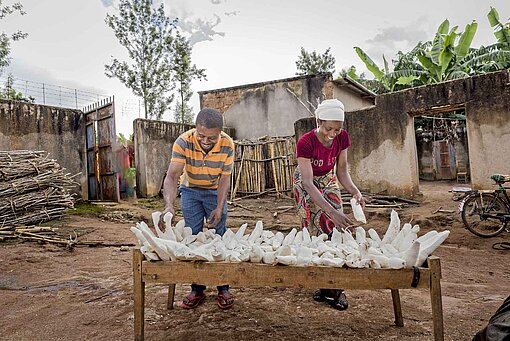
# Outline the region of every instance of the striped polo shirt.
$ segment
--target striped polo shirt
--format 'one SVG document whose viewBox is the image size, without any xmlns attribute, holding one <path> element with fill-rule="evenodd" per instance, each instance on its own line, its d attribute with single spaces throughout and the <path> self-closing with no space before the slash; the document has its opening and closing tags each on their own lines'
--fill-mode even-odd
<svg viewBox="0 0 510 341">
<path fill-rule="evenodd" d="M 218 189 L 218 181 L 221 175 L 227 175 L 231 174 L 233 168 L 234 150 L 234 143 L 230 136 L 222 131 L 219 140 L 209 152 L 205 153 L 196 138 L 197 132 L 195 128 L 180 135 L 173 145 L 171 162 L 185 163 L 184 171 L 180 179 L 180 184 L 187 187 L 195 187 L 207 189 Z"/>
</svg>

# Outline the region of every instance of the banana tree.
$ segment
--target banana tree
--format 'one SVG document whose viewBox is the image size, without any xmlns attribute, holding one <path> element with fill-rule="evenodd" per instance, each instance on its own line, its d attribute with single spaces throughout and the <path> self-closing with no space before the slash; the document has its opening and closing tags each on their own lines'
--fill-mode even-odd
<svg viewBox="0 0 510 341">
<path fill-rule="evenodd" d="M 414 81 L 419 78 L 419 72 L 415 70 L 396 70 L 390 71 L 389 65 L 384 55 L 383 56 L 384 68 L 382 69 L 359 47 L 354 47 L 355 50 L 359 57 L 364 63 L 369 71 L 373 74 L 376 80 L 381 84 L 384 89 L 384 92 L 390 92 L 404 88 L 411 87 Z"/>
<path fill-rule="evenodd" d="M 430 49 L 422 51 L 417 55 L 418 60 L 423 68 L 427 71 L 427 77 L 422 79 L 424 84 L 440 82 L 453 79 L 469 77 L 468 69 L 463 65 L 462 61 L 468 54 L 471 50 L 471 45 L 478 26 L 476 22 L 467 25 L 462 33 L 456 33 L 458 26 L 449 28 L 449 21 L 445 20 L 440 25 L 436 33 Z"/>
<path fill-rule="evenodd" d="M 498 48 L 499 43 L 487 46 L 482 46 L 477 49 L 473 49 L 462 61 L 462 66 L 469 70 L 470 75 L 482 74 L 485 73 L 510 68 L 510 49 L 507 50 Z"/>
<path fill-rule="evenodd" d="M 497 40 L 497 42 L 488 46 L 482 46 L 477 49 L 471 49 L 467 56 L 463 59 L 462 64 L 464 68 L 468 69 L 471 75 L 477 74 L 481 74 L 494 71 L 506 69 L 510 68 L 510 22 L 505 23 L 501 23 L 498 12 L 495 8 L 491 7 L 487 17 L 491 26 L 494 30 L 494 34 Z"/>
</svg>

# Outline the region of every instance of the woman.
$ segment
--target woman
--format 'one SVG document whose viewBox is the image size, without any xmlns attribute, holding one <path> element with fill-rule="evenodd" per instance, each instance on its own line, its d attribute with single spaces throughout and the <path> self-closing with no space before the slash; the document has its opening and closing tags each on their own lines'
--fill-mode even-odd
<svg viewBox="0 0 510 341">
<path fill-rule="evenodd" d="M 347 227 L 353 223 L 342 211 L 341 192 L 336 180 L 364 207 L 365 203 L 360 191 L 353 183 L 347 168 L 347 149 L 350 145 L 349 134 L 343 129 L 344 113 L 344 104 L 336 99 L 329 99 L 323 101 L 315 111 L 317 128 L 303 135 L 299 140 L 296 147 L 298 166 L 294 175 L 294 192 L 301 221 L 302 228 L 306 227 L 311 234 L 317 234 L 326 233 L 330 239 L 334 226 L 338 229 Z M 349 306 L 343 290 L 334 290 L 320 289 L 314 293 L 313 298 L 317 301 L 327 301 L 334 309 L 345 310 Z"/>
</svg>

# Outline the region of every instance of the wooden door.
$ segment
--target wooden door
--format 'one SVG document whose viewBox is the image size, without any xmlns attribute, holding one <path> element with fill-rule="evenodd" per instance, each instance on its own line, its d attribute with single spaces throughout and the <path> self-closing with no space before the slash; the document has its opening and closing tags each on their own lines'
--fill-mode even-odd
<svg viewBox="0 0 510 341">
<path fill-rule="evenodd" d="M 113 201 L 119 201 L 119 194 L 118 177 L 113 150 L 113 146 L 116 137 L 115 124 L 114 98 L 112 97 L 98 102 L 84 109 L 86 125 L 86 142 L 87 164 L 87 172 L 89 195 L 89 200 Z"/>
<path fill-rule="evenodd" d="M 433 145 L 435 158 L 436 168 L 436 180 L 451 179 L 456 179 L 455 168 L 455 153 L 454 149 L 453 144 L 446 140 L 441 140 L 439 141 L 434 141 Z"/>
</svg>

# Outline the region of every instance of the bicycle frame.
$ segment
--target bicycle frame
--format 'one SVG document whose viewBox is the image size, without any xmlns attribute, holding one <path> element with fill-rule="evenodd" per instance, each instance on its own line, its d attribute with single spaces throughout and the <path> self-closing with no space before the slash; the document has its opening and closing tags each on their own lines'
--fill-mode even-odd
<svg viewBox="0 0 510 341">
<path fill-rule="evenodd" d="M 504 223 L 510 221 L 510 199 L 508 195 L 506 190 L 510 188 L 507 188 L 500 185 L 498 189 L 488 190 L 475 190 L 472 194 L 467 196 L 463 201 L 466 202 L 468 197 L 472 197 L 475 193 L 478 194 L 489 193 L 494 195 L 494 199 L 489 203 L 487 207 L 487 211 L 490 212 L 494 206 L 498 198 L 504 202 L 507 213 L 503 214 L 491 214 L 483 212 L 480 215 L 481 219 L 493 218 L 501 221 Z M 484 196 L 481 196 L 482 201 Z"/>
<path fill-rule="evenodd" d="M 493 237 L 505 230 L 509 232 L 508 224 L 510 221 L 510 199 L 507 192 L 509 188 L 502 186 L 506 182 L 510 182 L 510 176 L 496 174 L 489 177 L 494 181 L 498 187 L 494 189 L 488 189 L 474 190 L 469 192 L 459 205 L 459 210 L 464 224 L 469 231 L 478 236 L 483 237 Z"/>
</svg>

